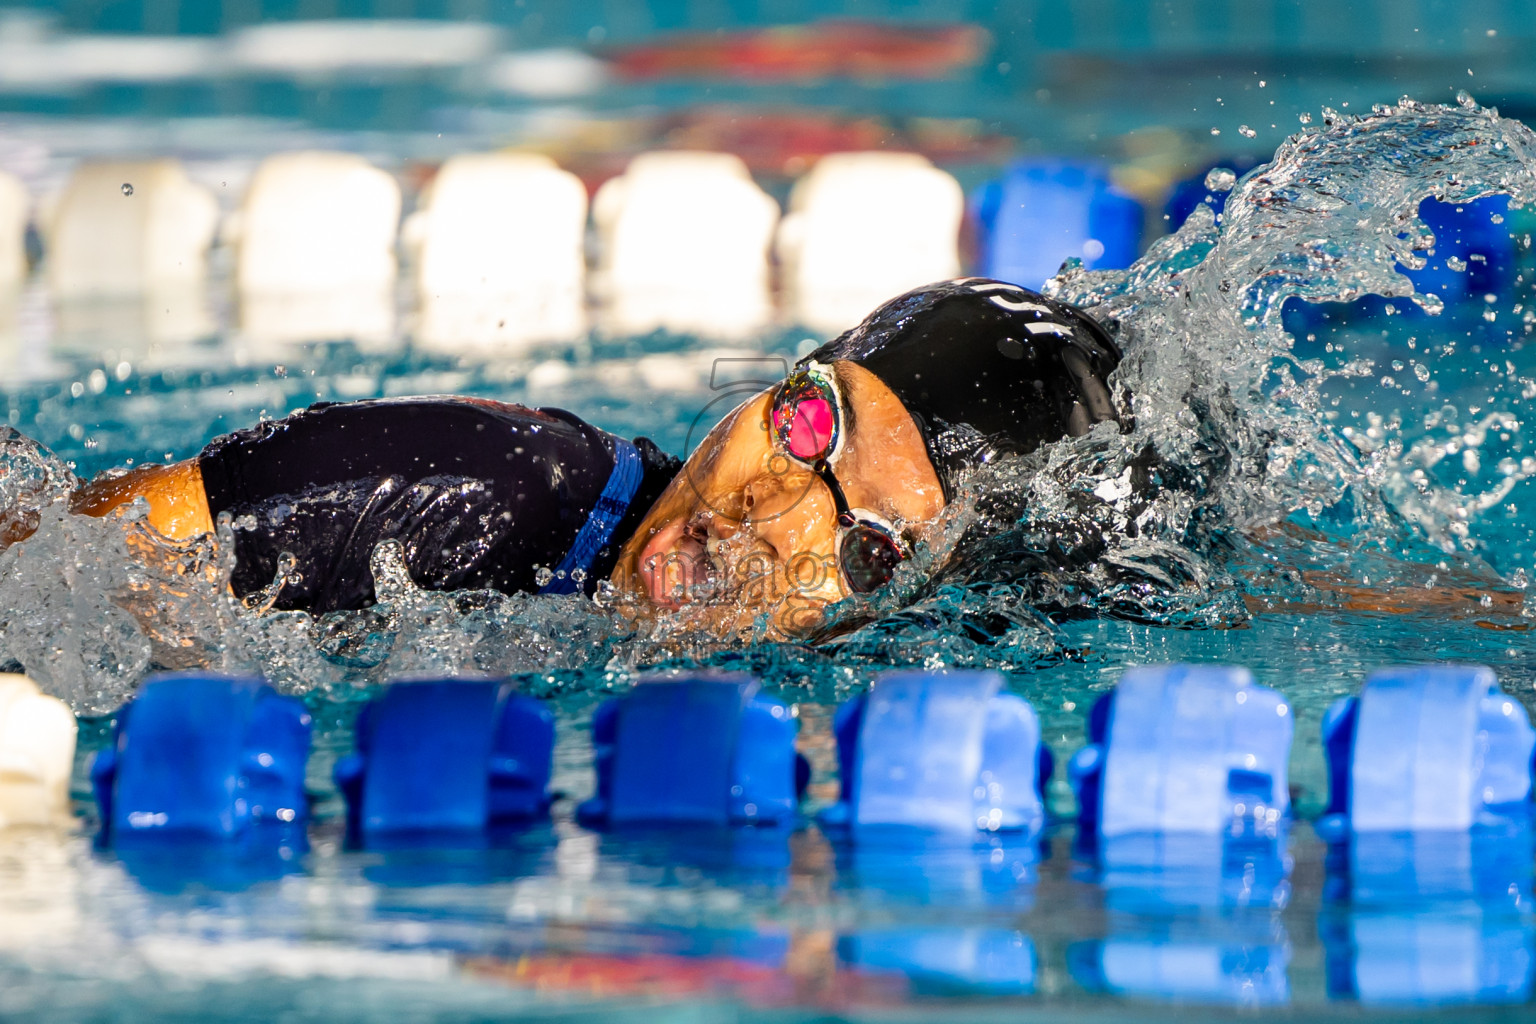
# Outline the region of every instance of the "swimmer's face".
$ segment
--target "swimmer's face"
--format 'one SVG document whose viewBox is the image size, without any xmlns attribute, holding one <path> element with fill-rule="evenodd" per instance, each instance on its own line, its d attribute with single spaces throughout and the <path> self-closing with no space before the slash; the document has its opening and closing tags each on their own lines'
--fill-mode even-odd
<svg viewBox="0 0 1536 1024">
<path fill-rule="evenodd" d="M 644 609 L 697 612 L 706 626 L 723 631 L 747 628 L 765 611 L 774 627 L 788 637 L 806 636 L 823 626 L 826 607 L 850 595 L 849 584 L 837 567 L 838 526 L 833 495 L 825 482 L 806 464 L 788 457 L 776 442 L 769 415 L 777 386 L 743 403 L 710 432 L 644 519 L 621 553 L 613 581 Z M 894 525 L 907 545 L 920 537 L 944 507 L 943 493 L 918 430 L 902 403 L 879 379 L 855 363 L 831 364 L 842 402 L 840 439 L 830 467 L 851 508 L 870 511 Z"/>
</svg>

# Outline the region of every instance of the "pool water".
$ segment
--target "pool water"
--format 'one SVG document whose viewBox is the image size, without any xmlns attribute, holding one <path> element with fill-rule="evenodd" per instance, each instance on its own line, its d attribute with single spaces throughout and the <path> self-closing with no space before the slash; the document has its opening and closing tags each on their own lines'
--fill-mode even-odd
<svg viewBox="0 0 1536 1024">
<path fill-rule="evenodd" d="M 167 635 L 146 639 L 107 599 L 136 573 L 114 524 L 44 525 L 25 562 L 2 556 L 0 650 L 83 712 L 75 833 L 0 832 L 0 1016 L 23 1020 L 321 1020 L 991 1018 L 1227 1017 L 1233 1008 L 1311 1018 L 1528 1017 L 1536 946 L 1531 859 L 1490 869 L 1501 896 L 1447 892 L 1385 901 L 1338 900 L 1326 848 L 1309 826 L 1328 798 L 1318 729 L 1323 711 L 1381 664 L 1454 660 L 1492 665 L 1508 693 L 1536 711 L 1536 664 L 1524 589 L 1536 565 L 1535 485 L 1523 429 L 1536 375 L 1525 314 L 1536 259 L 1522 247 L 1523 277 L 1489 301 L 1477 295 L 1433 318 L 1415 311 L 1392 270 L 1419 199 L 1434 193 L 1454 202 L 1497 191 L 1536 198 L 1529 131 L 1470 104 L 1327 118 L 1236 188 L 1220 223 L 1202 213 L 1126 273 L 1066 273 L 1052 287 L 1119 320 L 1128 358 L 1119 379 L 1137 418 L 1130 440 L 1102 432 L 1002 468 L 956 503 L 957 524 L 985 523 L 1008 540 L 955 570 L 921 562 L 887 603 L 855 609 L 860 627 L 826 645 L 627 630 L 582 599 L 465 599 L 422 593 L 380 564 L 380 605 L 317 622 L 298 614 L 263 616 L 220 597 L 217 551 L 195 553 L 215 574 L 181 605 Z M 1284 865 L 1237 865 L 1237 898 L 1215 877 L 1106 878 L 1075 845 L 1072 795 L 1059 773 L 1047 794 L 1055 819 L 1043 841 L 860 851 L 809 822 L 789 833 L 613 836 L 577 827 L 572 808 L 594 790 L 589 724 L 596 705 L 650 670 L 699 667 L 752 672 L 796 710 L 813 773 L 808 810 L 836 795 L 832 712 L 890 666 L 996 668 L 1037 710 L 1059 764 L 1084 742 L 1087 709 L 1131 665 L 1183 661 L 1237 663 L 1288 697 L 1297 723 L 1291 768 L 1296 816 Z M 593 339 L 495 359 L 328 343 L 262 351 L 221 336 L 161 360 L 136 349 L 51 354 L 48 365 L 0 388 L 7 420 L 84 476 L 125 463 L 187 458 L 218 433 L 321 400 L 448 392 L 564 407 L 620 434 L 644 434 L 682 455 L 695 443 L 718 342 L 660 334 L 638 339 Z M 316 718 L 315 820 L 305 843 L 282 850 L 159 859 L 95 849 L 85 763 L 109 736 L 111 711 L 178 648 L 229 671 L 259 672 L 304 698 Z M 348 849 L 330 768 L 348 750 L 358 705 L 390 677 L 465 672 L 508 674 L 556 711 L 556 802 L 551 821 L 471 849 Z M 1104 556 L 1058 574 L 1024 572 L 1032 537 L 1098 523 L 1121 527 Z M 1381 958 L 1442 957 L 1453 980 L 1394 990 L 1360 982 Z M 1155 451 L 1167 485 L 1143 507 L 1114 486 L 1139 450 Z M 794 358 L 808 347 L 804 332 L 784 329 L 734 353 Z M 1395 292 L 1400 311 L 1344 299 Z M 1529 231 L 1528 214 L 1510 210 L 1511 233 Z"/>
</svg>

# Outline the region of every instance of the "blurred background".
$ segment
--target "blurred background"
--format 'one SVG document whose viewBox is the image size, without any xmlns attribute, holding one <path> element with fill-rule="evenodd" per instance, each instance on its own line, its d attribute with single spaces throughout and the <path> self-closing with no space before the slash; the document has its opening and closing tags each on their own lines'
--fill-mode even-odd
<svg viewBox="0 0 1536 1024">
<path fill-rule="evenodd" d="M 656 394 L 698 394 L 700 353 L 795 354 L 908 287 L 968 271 L 1038 287 L 1069 258 L 1093 268 L 1124 267 L 1203 202 L 1219 210 L 1222 186 L 1269 155 L 1326 108 L 1352 114 L 1402 96 L 1451 103 L 1462 90 L 1517 117 L 1536 110 L 1535 5 L 1521 0 L 1165 0 L 624 0 L 0 0 L 0 392 L 11 422 L 87 468 L 191 449 L 224 427 L 322 398 L 453 388 L 533 401 L 545 395 L 625 426 L 624 396 L 631 384 Z M 1503 292 L 1518 270 L 1510 226 L 1486 231 L 1497 204 L 1455 222 L 1455 243 L 1417 280 L 1422 291 Z M 161 406 L 148 417 L 113 398 L 169 391 L 203 402 L 226 379 L 242 385 L 183 421 Z M 598 388 L 571 385 L 595 350 L 608 378 Z M 273 386 L 274 366 L 318 377 L 318 387 Z M 688 419 L 680 412 L 653 428 L 678 447 Z M 607 339 L 650 339 L 640 347 L 594 349 Z"/>
</svg>

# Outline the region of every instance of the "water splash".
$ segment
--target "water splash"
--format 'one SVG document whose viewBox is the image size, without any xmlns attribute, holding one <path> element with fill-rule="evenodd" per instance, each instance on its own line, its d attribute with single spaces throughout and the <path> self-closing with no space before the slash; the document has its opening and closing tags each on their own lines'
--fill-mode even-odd
<svg viewBox="0 0 1536 1024">
<path fill-rule="evenodd" d="M 227 671 L 260 672 L 289 691 L 361 694 L 386 678 L 425 673 L 524 673 L 559 685 L 620 686 L 641 669 L 675 664 L 754 669 L 791 684 L 841 691 L 864 665 L 962 665 L 1021 670 L 1080 656 L 1063 642 L 1059 622 L 1104 614 L 1175 627 L 1241 625 L 1257 599 L 1327 603 L 1330 579 L 1366 586 L 1429 575 L 1472 589 L 1494 587 L 1484 518 L 1536 471 L 1536 460 L 1518 455 L 1522 421 L 1510 402 L 1532 386 L 1511 369 L 1490 401 L 1443 418 L 1456 429 L 1450 440 L 1410 439 L 1390 408 L 1344 428 L 1333 420 L 1328 390 L 1377 375 L 1369 358 L 1299 349 L 1280 321 L 1287 300 L 1344 302 L 1372 293 L 1439 312 L 1438 298 L 1416 294 L 1398 267 L 1418 267 L 1435 240 L 1416 212 L 1426 195 L 1459 202 L 1506 192 L 1517 209 L 1536 194 L 1536 135 L 1472 103 L 1435 107 L 1405 100 L 1361 116 L 1325 115 L 1280 146 L 1272 162 L 1241 178 L 1217 172 L 1207 184 L 1230 193 L 1220 218 L 1204 206 L 1128 270 L 1088 272 L 1072 261 L 1047 289 L 1116 323 L 1127 356 L 1113 382 L 1132 428 L 1123 435 L 1111 425 L 988 468 L 967 483 L 925 548 L 881 595 L 847 601 L 819 645 L 785 642 L 750 622 L 739 636 L 720 637 L 687 612 L 637 624 L 600 591 L 598 600 L 422 590 L 412 583 L 398 548 L 383 544 L 372 561 L 378 602 L 367 610 L 320 616 L 272 611 L 260 594 L 242 603 L 229 594 L 230 526 L 194 544 L 170 544 L 143 525 L 141 507 L 104 521 L 67 515 L 70 468 L 13 431 L 0 441 L 0 530 L 37 535 L 0 553 L 0 661 L 15 661 L 82 712 L 110 711 L 153 666 L 205 665 Z M 1393 378 L 1432 386 L 1427 345 Z"/>
<path fill-rule="evenodd" d="M 1403 451 L 1400 422 L 1367 442 L 1330 422 L 1323 398 L 1330 382 L 1373 373 L 1367 360 L 1300 358 L 1280 318 L 1286 301 L 1348 302 L 1369 294 L 1408 299 L 1433 314 L 1443 308 L 1437 296 L 1417 294 L 1400 268 L 1421 268 L 1436 239 L 1416 214 L 1424 197 L 1462 203 L 1501 192 L 1518 208 L 1536 194 L 1536 136 L 1526 126 L 1468 102 L 1454 106 L 1422 105 L 1407 99 L 1356 117 L 1324 110 L 1323 124 L 1288 138 L 1269 163 L 1247 174 L 1232 190 L 1219 218 L 1202 206 L 1176 234 L 1161 240 L 1128 271 L 1090 272 L 1069 264 L 1047 290 L 1118 322 L 1127 357 L 1115 380 L 1136 424 L 1127 443 L 1092 455 L 1098 441 L 1085 440 L 1069 455 L 1054 455 L 1045 480 L 1028 485 L 1028 507 L 1037 509 L 1041 488 L 1071 486 L 1072 475 L 1135 523 L 1135 541 L 1115 544 L 1118 556 L 1159 541 L 1199 560 L 1187 584 L 1199 595 L 1232 582 L 1222 568 L 1222 548 L 1288 519 L 1358 538 L 1352 557 L 1364 546 L 1399 556 L 1421 543 L 1442 552 L 1471 551 L 1469 519 L 1498 501 L 1527 473 L 1519 467 L 1483 494 L 1425 485 L 1423 450 Z M 1505 430 L 1520 430 L 1516 415 L 1490 414 Z M 1138 458 L 1146 468 L 1146 484 L 1127 487 L 1136 473 Z M 1063 507 L 1045 494 L 1045 509 Z"/>
</svg>

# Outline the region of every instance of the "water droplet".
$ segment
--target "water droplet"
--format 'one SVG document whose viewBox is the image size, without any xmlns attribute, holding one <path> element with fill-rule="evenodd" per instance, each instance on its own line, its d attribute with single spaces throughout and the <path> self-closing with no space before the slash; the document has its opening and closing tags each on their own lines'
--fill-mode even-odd
<svg viewBox="0 0 1536 1024">
<path fill-rule="evenodd" d="M 134 192 L 133 184 L 124 182 L 121 186 L 121 191 L 124 196 L 132 196 Z"/>
<path fill-rule="evenodd" d="M 1492 214 L 1490 217 L 1490 221 L 1495 224 L 1503 224 L 1505 219 L 1502 214 Z"/>
<path fill-rule="evenodd" d="M 535 573 L 535 582 L 538 586 L 542 587 L 546 586 L 552 582 L 554 578 L 554 573 L 549 567 L 539 567 Z"/>
<path fill-rule="evenodd" d="M 1231 190 L 1235 185 L 1237 178 L 1236 174 L 1230 169 L 1223 167 L 1212 168 L 1205 177 L 1204 184 L 1207 190 L 1213 192 L 1225 192 Z"/>
<path fill-rule="evenodd" d="M 1424 363 L 1414 363 L 1414 373 L 1418 380 L 1422 382 L 1427 382 L 1431 374 L 1429 369 Z"/>
<path fill-rule="evenodd" d="M 1310 124 L 1312 121 L 1312 115 L 1308 112 L 1303 112 L 1298 115 L 1298 119 L 1301 124 Z"/>
<path fill-rule="evenodd" d="M 1462 272 L 1466 270 L 1468 265 L 1467 262 L 1455 256 L 1449 256 L 1446 260 L 1446 266 L 1451 270 L 1457 272 Z"/>
<path fill-rule="evenodd" d="M 1238 130 L 1240 134 L 1247 138 L 1254 138 L 1257 134 L 1256 130 L 1245 124 L 1239 126 Z"/>
<path fill-rule="evenodd" d="M 1259 88 L 1265 88 L 1268 83 L 1264 80 L 1260 80 L 1258 84 Z"/>
<path fill-rule="evenodd" d="M 1462 108 L 1471 109 L 1476 106 L 1476 102 L 1467 90 L 1459 90 L 1456 95 L 1456 101 Z"/>
<path fill-rule="evenodd" d="M 1221 132 L 1219 128 L 1211 128 L 1211 135 L 1216 136 L 1220 136 Z"/>
</svg>

